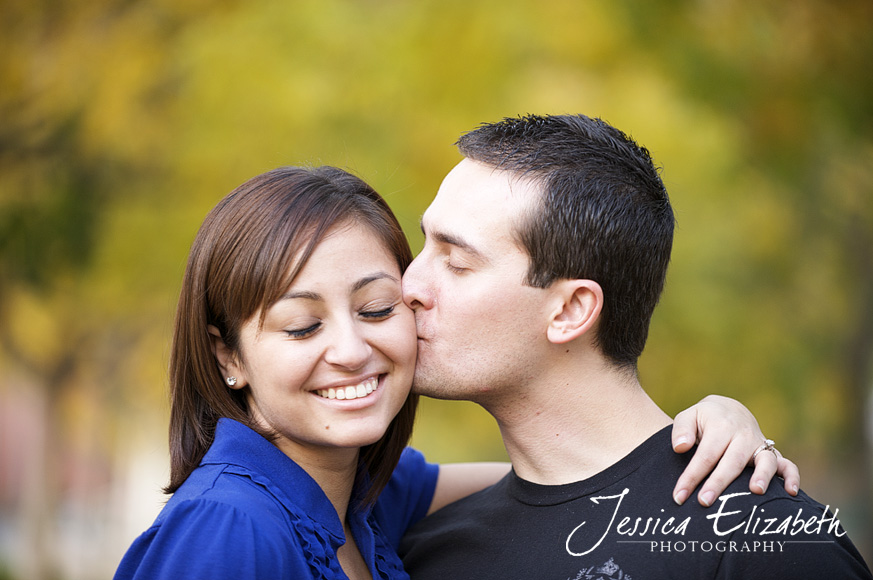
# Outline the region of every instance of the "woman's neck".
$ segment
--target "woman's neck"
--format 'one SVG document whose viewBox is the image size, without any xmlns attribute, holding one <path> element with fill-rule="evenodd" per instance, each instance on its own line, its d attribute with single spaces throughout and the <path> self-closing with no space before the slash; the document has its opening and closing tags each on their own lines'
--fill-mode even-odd
<svg viewBox="0 0 873 580">
<path fill-rule="evenodd" d="M 342 524 L 346 542 L 336 551 L 341 568 L 351 580 L 370 580 L 372 576 L 353 536 L 348 519 L 348 509 L 351 499 L 358 470 L 359 449 L 322 449 L 317 452 L 301 453 L 299 449 L 291 449 L 289 445 L 278 445 L 282 450 L 314 479 L 332 504 Z"/>
<path fill-rule="evenodd" d="M 340 521 L 345 527 L 349 503 L 351 499 L 358 470 L 359 454 L 359 448 L 315 448 L 294 443 L 284 439 L 275 442 L 277 446 L 282 451 L 312 477 L 327 497 L 336 511 Z"/>
</svg>

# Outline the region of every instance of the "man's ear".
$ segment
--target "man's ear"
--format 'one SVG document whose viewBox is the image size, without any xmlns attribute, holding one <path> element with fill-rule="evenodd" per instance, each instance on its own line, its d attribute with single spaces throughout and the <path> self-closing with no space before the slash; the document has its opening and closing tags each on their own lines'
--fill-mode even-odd
<svg viewBox="0 0 873 580">
<path fill-rule="evenodd" d="M 558 280 L 551 289 L 555 292 L 556 305 L 551 315 L 547 332 L 548 340 L 554 344 L 561 344 L 569 342 L 589 332 L 595 325 L 601 312 L 604 301 L 602 288 L 598 283 L 591 280 L 582 279 Z"/>
<path fill-rule="evenodd" d="M 213 325 L 208 325 L 207 330 L 211 337 L 213 353 L 220 368 L 226 383 L 231 388 L 238 389 L 244 387 L 247 383 L 244 371 L 238 362 L 236 354 L 227 346 L 223 339 L 219 330 Z M 235 379 L 235 381 L 228 382 L 229 377 Z"/>
</svg>

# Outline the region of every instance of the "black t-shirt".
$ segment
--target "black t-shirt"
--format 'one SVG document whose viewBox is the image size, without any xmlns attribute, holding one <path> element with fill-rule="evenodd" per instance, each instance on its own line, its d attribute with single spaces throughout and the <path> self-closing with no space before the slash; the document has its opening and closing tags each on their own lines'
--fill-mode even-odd
<svg viewBox="0 0 873 580">
<path fill-rule="evenodd" d="M 748 492 L 749 470 L 729 487 L 709 509 L 698 505 L 695 494 L 681 507 L 672 502 L 672 489 L 692 454 L 678 455 L 671 450 L 670 427 L 658 432 L 617 463 L 587 480 L 560 486 L 544 486 L 522 480 L 512 472 L 494 486 L 449 505 L 414 525 L 402 540 L 400 552 L 412 580 L 508 579 L 539 580 L 619 579 L 626 580 L 725 578 L 815 578 L 871 578 L 871 573 L 839 523 L 839 508 L 826 508 L 803 493 L 791 498 L 776 480 L 762 497 Z"/>
</svg>

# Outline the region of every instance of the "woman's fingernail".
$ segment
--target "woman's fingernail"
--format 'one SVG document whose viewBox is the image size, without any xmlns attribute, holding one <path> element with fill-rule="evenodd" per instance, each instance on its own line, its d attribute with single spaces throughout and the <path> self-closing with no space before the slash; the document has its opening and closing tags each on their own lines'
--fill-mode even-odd
<svg viewBox="0 0 873 580">
<path fill-rule="evenodd" d="M 682 505 L 688 496 L 688 491 L 683 489 L 677 492 L 674 496 L 674 500 L 678 505 Z"/>
<path fill-rule="evenodd" d="M 701 502 L 705 507 L 711 506 L 715 495 L 713 491 L 707 491 L 702 495 Z"/>
<path fill-rule="evenodd" d="M 687 436 L 683 435 L 679 437 L 675 441 L 674 445 L 674 449 L 686 443 L 688 440 Z"/>
<path fill-rule="evenodd" d="M 766 489 L 764 482 L 762 480 L 758 480 L 755 482 L 755 486 L 763 493 L 767 490 Z"/>
</svg>

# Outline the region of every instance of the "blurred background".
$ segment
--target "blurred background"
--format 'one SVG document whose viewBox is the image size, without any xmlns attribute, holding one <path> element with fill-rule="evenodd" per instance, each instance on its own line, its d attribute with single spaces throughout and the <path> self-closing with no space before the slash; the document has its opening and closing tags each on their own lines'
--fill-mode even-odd
<svg viewBox="0 0 873 580">
<path fill-rule="evenodd" d="M 166 366 L 173 311 L 188 247 L 203 216 L 223 195 L 251 176 L 284 164 L 335 164 L 366 178 L 390 201 L 416 250 L 422 245 L 417 222 L 446 172 L 461 158 L 452 145 L 459 134 L 483 122 L 526 113 L 587 113 L 619 126 L 651 150 L 674 202 L 679 224 L 667 291 L 656 314 L 641 370 L 643 384 L 671 415 L 711 392 L 738 398 L 756 414 L 766 434 L 801 467 L 804 490 L 833 507 L 869 563 L 873 560 L 871 445 L 873 438 L 873 82 L 873 4 L 868 0 L 567 0 L 537 1 L 263 0 L 3 0 L 0 11 L 0 580 L 109 578 L 129 543 L 149 525 L 165 499 L 159 491 L 168 478 Z M 424 402 L 415 442 L 434 461 L 503 458 L 496 426 L 472 404 Z"/>
</svg>

